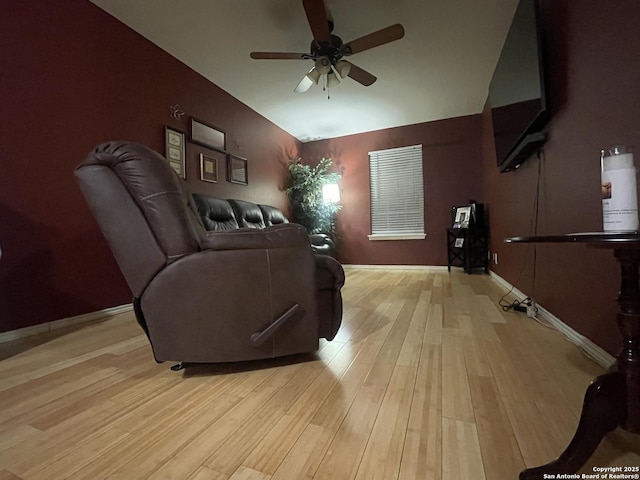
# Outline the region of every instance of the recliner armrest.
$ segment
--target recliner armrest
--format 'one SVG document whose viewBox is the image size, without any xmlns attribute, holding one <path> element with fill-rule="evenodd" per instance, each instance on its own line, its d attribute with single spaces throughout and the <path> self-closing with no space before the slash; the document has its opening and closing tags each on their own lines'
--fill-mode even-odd
<svg viewBox="0 0 640 480">
<path fill-rule="evenodd" d="M 331 256 L 319 254 L 314 255 L 317 270 L 318 272 L 318 278 L 319 288 L 323 288 L 326 283 L 331 284 L 331 288 L 335 290 L 339 290 L 344 286 L 345 280 L 345 274 L 341 264 Z"/>
<path fill-rule="evenodd" d="M 321 233 L 319 234 L 310 234 L 309 237 L 310 240 L 312 245 L 319 246 L 327 245 L 327 244 L 331 246 L 331 248 L 334 248 L 334 243 L 330 236 L 326 234 Z"/>
<path fill-rule="evenodd" d="M 263 229 L 246 228 L 224 231 L 209 231 L 201 239 L 201 247 L 206 250 L 225 250 L 258 249 L 286 248 L 304 245 L 309 245 L 308 236 L 305 229 L 301 226 L 296 224 L 289 223 L 271 226 Z"/>
</svg>

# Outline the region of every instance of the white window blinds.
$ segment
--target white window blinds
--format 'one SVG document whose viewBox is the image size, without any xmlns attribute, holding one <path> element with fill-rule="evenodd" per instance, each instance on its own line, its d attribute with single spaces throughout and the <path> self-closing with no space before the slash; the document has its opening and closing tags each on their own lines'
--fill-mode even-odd
<svg viewBox="0 0 640 480">
<path fill-rule="evenodd" d="M 422 145 L 414 145 L 405 147 L 369 152 L 370 175 L 371 222 L 372 230 L 369 239 L 373 240 L 418 239 L 425 239 L 424 224 L 424 197 L 423 178 Z"/>
</svg>

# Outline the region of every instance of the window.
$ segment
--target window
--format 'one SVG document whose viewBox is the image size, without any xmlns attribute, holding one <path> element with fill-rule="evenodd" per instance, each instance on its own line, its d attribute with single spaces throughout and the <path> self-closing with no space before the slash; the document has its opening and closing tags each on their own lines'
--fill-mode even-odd
<svg viewBox="0 0 640 480">
<path fill-rule="evenodd" d="M 422 144 L 405 147 L 369 152 L 370 174 L 371 222 L 371 231 L 370 240 L 424 239 L 426 235 L 424 231 L 424 199 L 422 157 Z"/>
</svg>

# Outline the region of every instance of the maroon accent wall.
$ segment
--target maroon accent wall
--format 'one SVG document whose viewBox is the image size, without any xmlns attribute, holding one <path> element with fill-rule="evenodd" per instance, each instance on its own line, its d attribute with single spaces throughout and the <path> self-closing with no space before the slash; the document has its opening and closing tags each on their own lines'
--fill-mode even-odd
<svg viewBox="0 0 640 480">
<path fill-rule="evenodd" d="M 131 302 L 130 293 L 73 177 L 73 170 L 95 145 L 108 140 L 135 140 L 163 153 L 165 124 L 187 132 L 189 115 L 210 123 L 227 132 L 227 149 L 249 159 L 249 187 L 225 182 L 226 167 L 221 164 L 219 184 L 207 184 L 199 181 L 198 154 L 205 150 L 193 144 L 187 147 L 187 172 L 189 185 L 196 192 L 273 204 L 286 210 L 289 203 L 280 189 L 285 181 L 288 157 L 295 157 L 300 146 L 298 141 L 133 31 L 86 0 L 58 2 L 28 0 L 4 4 L 0 21 L 0 142 L 2 149 L 0 168 L 0 244 L 3 252 L 0 262 L 0 332 L 90 312 Z M 187 114 L 179 121 L 170 118 L 169 105 L 179 104 Z"/>
<path fill-rule="evenodd" d="M 552 119 L 542 159 L 530 158 L 518 171 L 499 175 L 496 169 L 490 115 L 486 109 L 483 117 L 484 175 L 491 230 L 491 250 L 498 253 L 499 263 L 491 268 L 523 292 L 533 297 L 543 306 L 574 329 L 611 353 L 616 353 L 621 344 L 615 321 L 615 300 L 619 287 L 619 270 L 611 250 L 602 250 L 579 245 L 546 245 L 532 246 L 503 244 L 503 239 L 508 236 L 533 234 L 534 230 L 534 202 L 538 175 L 540 171 L 539 234 L 555 234 L 579 231 L 602 231 L 599 159 L 599 149 L 616 144 L 635 145 L 636 163 L 640 162 L 640 46 L 640 6 L 636 0 L 619 0 L 615 2 L 554 0 L 545 2 L 542 9 L 549 54 L 548 78 Z"/>
<path fill-rule="evenodd" d="M 332 159 L 343 177 L 340 185 L 342 209 L 337 216 L 337 230 L 341 237 L 338 250 L 340 259 L 346 264 L 413 265 L 446 265 L 446 228 L 451 227 L 451 206 L 468 204 L 471 198 L 481 203 L 484 198 L 483 184 L 480 180 L 482 173 L 482 153 L 481 116 L 475 115 L 377 131 L 302 144 L 303 159 L 306 163 L 315 164 L 324 156 Z M 370 241 L 367 236 L 371 233 L 369 189 L 369 167 L 368 152 L 415 144 L 423 144 L 423 169 L 425 193 L 425 230 L 428 236 L 423 240 L 383 241 Z"/>
</svg>

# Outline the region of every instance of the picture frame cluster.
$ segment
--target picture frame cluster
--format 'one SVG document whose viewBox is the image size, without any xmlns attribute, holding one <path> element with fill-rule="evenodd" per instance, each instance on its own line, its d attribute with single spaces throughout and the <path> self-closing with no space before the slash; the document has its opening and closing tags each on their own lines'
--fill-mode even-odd
<svg viewBox="0 0 640 480">
<path fill-rule="evenodd" d="M 189 142 L 207 149 L 198 153 L 199 163 L 199 179 L 204 182 L 213 183 L 218 183 L 220 169 L 226 167 L 226 180 L 231 183 L 242 185 L 248 185 L 248 159 L 228 152 L 226 146 L 226 132 L 214 126 L 192 117 L 190 121 L 189 134 Z M 166 125 L 165 130 L 165 157 L 179 177 L 186 180 L 186 136 L 185 132 Z"/>
</svg>

